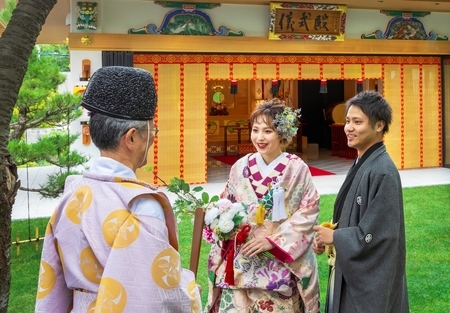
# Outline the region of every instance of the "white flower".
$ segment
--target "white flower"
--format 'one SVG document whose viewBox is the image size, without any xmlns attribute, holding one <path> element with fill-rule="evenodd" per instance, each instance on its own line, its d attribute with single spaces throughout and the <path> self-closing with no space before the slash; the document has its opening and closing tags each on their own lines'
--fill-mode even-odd
<svg viewBox="0 0 450 313">
<path fill-rule="evenodd" d="M 241 220 L 240 224 L 247 224 L 248 220 L 248 215 L 244 212 L 246 211 L 242 211 L 240 212 L 236 215 L 243 217 L 242 222 Z"/>
<path fill-rule="evenodd" d="M 247 205 L 240 203 L 233 203 L 227 199 L 221 199 L 215 203 L 213 203 L 210 209 L 206 211 L 205 218 L 205 224 L 212 232 L 212 237 L 216 242 L 229 239 L 233 234 L 237 226 L 234 221 L 235 217 L 236 218 L 242 219 L 245 224 L 247 223 Z M 238 224 L 242 224 L 242 220 L 241 222 Z"/>
<path fill-rule="evenodd" d="M 209 225 L 211 229 L 215 229 L 217 226 L 219 222 L 219 218 L 215 218 L 211 223 L 210 225 Z"/>
<path fill-rule="evenodd" d="M 235 210 L 235 213 L 241 212 L 245 210 L 244 206 L 240 203 L 233 203 L 232 206 L 232 210 Z"/>
<path fill-rule="evenodd" d="M 216 206 L 218 207 L 220 211 L 224 211 L 231 207 L 232 203 L 230 200 L 226 199 L 219 199 L 221 200 L 217 201 Z"/>
<path fill-rule="evenodd" d="M 219 209 L 216 207 L 214 207 L 212 208 L 206 212 L 205 217 L 205 223 L 206 225 L 210 225 L 213 221 L 219 214 Z"/>
<path fill-rule="evenodd" d="M 237 209 L 232 207 L 227 211 L 225 211 L 233 216 L 237 214 L 239 212 L 236 210 Z"/>
<path fill-rule="evenodd" d="M 232 220 L 234 216 L 234 214 L 229 211 L 225 211 L 227 212 L 224 212 L 220 215 L 219 222 L 226 221 L 232 221 Z"/>
<path fill-rule="evenodd" d="M 221 233 L 227 233 L 231 232 L 234 228 L 235 226 L 233 221 L 231 220 L 220 220 L 218 226 L 217 226 L 220 230 Z"/>
<path fill-rule="evenodd" d="M 223 206 L 223 205 L 227 204 L 231 205 L 232 203 L 231 201 L 225 198 L 221 199 L 220 199 L 216 202 L 216 206 L 219 207 Z"/>
</svg>

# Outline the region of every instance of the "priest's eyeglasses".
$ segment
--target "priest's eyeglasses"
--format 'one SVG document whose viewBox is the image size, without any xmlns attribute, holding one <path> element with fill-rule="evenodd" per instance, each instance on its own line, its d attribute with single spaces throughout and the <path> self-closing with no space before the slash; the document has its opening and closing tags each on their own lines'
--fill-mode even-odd
<svg viewBox="0 0 450 313">
<path fill-rule="evenodd" d="M 150 132 L 154 133 L 154 137 L 155 136 L 159 133 L 159 128 L 152 128 L 154 129 L 150 129 Z"/>
</svg>

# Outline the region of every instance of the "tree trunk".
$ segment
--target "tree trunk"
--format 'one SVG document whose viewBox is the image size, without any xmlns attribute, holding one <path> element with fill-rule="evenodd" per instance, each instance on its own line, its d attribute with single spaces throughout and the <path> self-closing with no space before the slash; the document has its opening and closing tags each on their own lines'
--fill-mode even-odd
<svg viewBox="0 0 450 313">
<path fill-rule="evenodd" d="M 11 160 L 7 147 L 9 136 L 9 125 L 18 93 L 27 69 L 27 63 L 38 36 L 47 17 L 58 0 L 19 0 L 10 21 L 0 39 L 0 251 L 0 313 L 6 313 L 9 299 L 10 281 L 10 262 L 11 226 L 11 212 L 19 184 L 16 165 Z"/>
</svg>

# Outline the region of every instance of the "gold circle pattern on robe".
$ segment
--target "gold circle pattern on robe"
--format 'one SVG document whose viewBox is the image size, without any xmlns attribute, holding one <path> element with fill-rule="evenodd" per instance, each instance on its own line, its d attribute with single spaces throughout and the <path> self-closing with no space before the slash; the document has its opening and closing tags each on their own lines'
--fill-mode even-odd
<svg viewBox="0 0 450 313">
<path fill-rule="evenodd" d="M 57 217 L 57 211 L 55 210 L 52 215 L 48 223 L 46 228 L 45 235 L 53 233 L 52 232 L 52 225 L 54 225 Z"/>
<path fill-rule="evenodd" d="M 138 238 L 140 230 L 140 224 L 139 220 L 134 217 L 128 210 L 124 209 L 119 209 L 112 212 L 107 216 L 103 222 L 102 227 L 102 231 L 105 241 L 110 247 L 118 249 L 127 247 L 130 245 Z"/>
<path fill-rule="evenodd" d="M 170 289 L 175 287 L 179 285 L 181 281 L 181 266 L 179 253 L 171 247 L 162 251 L 155 257 L 151 266 L 151 274 L 154 281 L 160 288 L 165 289 Z"/>
<path fill-rule="evenodd" d="M 65 207 L 65 213 L 69 219 L 71 221 L 76 224 L 81 224 L 81 215 L 90 207 L 92 200 L 92 189 L 88 186 L 81 186 L 75 191 Z"/>
<path fill-rule="evenodd" d="M 191 312 L 196 313 L 200 313 L 200 307 L 201 309 L 200 302 L 201 301 L 198 296 L 198 292 L 196 292 L 197 288 L 197 285 L 194 279 L 188 284 L 187 288 L 188 294 L 191 300 Z"/>
<path fill-rule="evenodd" d="M 105 277 L 101 281 L 98 291 L 98 295 L 95 310 L 95 312 L 103 313 L 116 312 L 123 312 L 126 306 L 127 302 L 127 294 L 125 289 L 121 283 L 113 278 Z"/>
<path fill-rule="evenodd" d="M 101 280 L 103 273 L 103 267 L 98 261 L 91 247 L 86 247 L 81 251 L 80 256 L 80 266 L 81 270 L 86 278 L 90 281 L 94 283 L 99 284 Z"/>
<path fill-rule="evenodd" d="M 37 299 L 41 299 L 46 297 L 52 291 L 55 286 L 56 282 L 56 273 L 52 266 L 48 263 L 44 261 L 41 261 L 40 266 L 39 282 L 37 295 Z"/>
</svg>

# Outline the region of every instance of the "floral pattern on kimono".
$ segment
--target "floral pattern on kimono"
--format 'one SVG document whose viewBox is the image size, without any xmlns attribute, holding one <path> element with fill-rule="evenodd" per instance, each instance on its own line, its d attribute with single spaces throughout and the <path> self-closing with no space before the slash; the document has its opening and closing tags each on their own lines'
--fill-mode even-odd
<svg viewBox="0 0 450 313">
<path fill-rule="evenodd" d="M 225 282 L 226 250 L 233 242 L 225 242 L 222 249 L 216 245 L 211 247 L 208 263 L 210 291 L 205 312 L 257 312 L 264 311 L 263 307 L 267 307 L 266 301 L 272 301 L 271 312 L 289 312 L 287 305 L 292 309 L 304 306 L 304 312 L 319 312 L 319 295 L 317 265 L 316 258 L 312 250 L 313 231 L 312 226 L 317 224 L 319 209 L 319 195 L 313 184 L 309 168 L 301 159 L 294 155 L 286 154 L 282 157 L 269 174 L 265 176 L 257 169 L 254 153 L 240 159 L 231 169 L 229 179 L 221 197 L 248 204 L 250 209 L 248 219 L 252 228 L 250 236 L 261 236 L 267 238 L 275 247 L 271 252 L 276 257 L 272 259 L 262 255 L 250 258 L 238 253 L 241 247 L 237 246 L 233 264 L 235 285 L 231 286 Z M 285 190 L 285 205 L 288 215 L 287 219 L 272 223 L 269 211 L 261 227 L 254 222 L 256 204 L 269 191 L 268 182 L 274 182 L 277 178 Z M 267 299 L 260 303 L 258 299 Z M 247 303 L 245 309 L 242 303 Z"/>
</svg>

